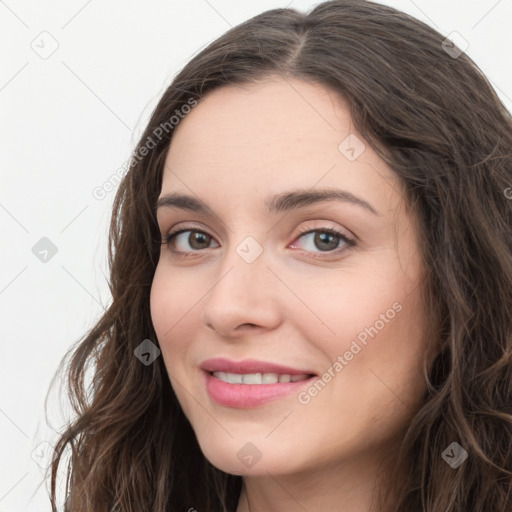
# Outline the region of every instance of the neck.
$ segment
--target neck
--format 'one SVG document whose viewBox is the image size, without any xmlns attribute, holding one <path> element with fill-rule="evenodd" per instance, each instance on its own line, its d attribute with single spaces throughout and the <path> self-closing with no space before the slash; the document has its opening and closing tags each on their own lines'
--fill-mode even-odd
<svg viewBox="0 0 512 512">
<path fill-rule="evenodd" d="M 243 484 L 237 508 L 237 512 L 299 512 L 306 510 L 321 510 L 341 512 L 385 512 L 391 508 L 389 503 L 379 503 L 379 491 L 386 489 L 387 484 L 386 477 L 390 469 L 371 463 L 368 457 L 360 457 L 356 460 L 342 463 L 303 473 L 274 475 L 270 474 L 244 477 Z"/>
</svg>

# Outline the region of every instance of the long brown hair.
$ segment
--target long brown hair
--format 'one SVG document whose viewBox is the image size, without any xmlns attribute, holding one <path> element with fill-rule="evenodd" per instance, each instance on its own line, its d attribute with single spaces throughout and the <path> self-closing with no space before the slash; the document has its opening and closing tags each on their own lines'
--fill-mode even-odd
<svg viewBox="0 0 512 512">
<path fill-rule="evenodd" d="M 233 512 L 237 505 L 243 477 L 221 472 L 205 458 L 173 392 L 161 357 L 146 367 L 133 354 L 145 338 L 158 345 L 150 314 L 149 293 L 160 252 L 161 237 L 156 220 L 155 203 L 161 188 L 163 167 L 173 132 L 168 123 L 176 111 L 224 85 L 250 83 L 271 75 L 297 78 L 324 85 L 348 100 L 355 127 L 401 178 L 409 207 L 419 219 L 422 256 L 426 267 L 425 305 L 432 319 L 432 342 L 439 348 L 432 364 L 424 368 L 427 390 L 422 407 L 415 413 L 396 455 L 397 465 L 408 468 L 406 479 L 398 480 L 394 512 L 509 512 L 512 508 L 512 125 L 510 115 L 483 74 L 465 53 L 458 56 L 443 43 L 445 37 L 426 25 L 390 7 L 367 1 L 325 1 L 306 14 L 292 9 L 271 9 L 235 27 L 197 54 L 174 79 L 159 102 L 133 154 L 127 174 L 121 182 L 115 198 L 109 238 L 109 253 L 111 304 L 93 328 L 65 356 L 58 371 L 64 368 L 76 416 L 57 441 L 51 468 L 51 498 L 53 512 L 57 511 L 57 470 L 67 455 L 65 512 L 215 511 Z M 455 470 L 441 455 L 455 441 L 469 453 L 467 459 Z M 87 371 L 92 375 L 89 387 L 85 385 Z"/>
</svg>

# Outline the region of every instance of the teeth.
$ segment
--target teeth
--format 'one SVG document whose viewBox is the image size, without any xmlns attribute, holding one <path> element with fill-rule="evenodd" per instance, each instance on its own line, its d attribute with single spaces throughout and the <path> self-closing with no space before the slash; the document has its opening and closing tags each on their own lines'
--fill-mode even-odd
<svg viewBox="0 0 512 512">
<path fill-rule="evenodd" d="M 260 373 L 257 373 L 253 374 L 247 374 L 241 375 L 242 379 L 242 383 L 247 384 L 262 384 L 263 382 L 262 374 Z M 229 372 L 228 374 L 228 378 L 230 376 Z"/>
<path fill-rule="evenodd" d="M 213 376 L 228 383 L 235 384 L 267 384 L 286 383 L 300 381 L 309 378 L 309 376 L 305 374 L 301 375 L 295 375 L 271 373 L 236 374 L 224 372 L 213 372 Z"/>
<path fill-rule="evenodd" d="M 273 384 L 279 382 L 279 375 L 275 373 L 265 373 L 260 375 L 262 375 L 262 383 L 265 384 Z"/>
</svg>

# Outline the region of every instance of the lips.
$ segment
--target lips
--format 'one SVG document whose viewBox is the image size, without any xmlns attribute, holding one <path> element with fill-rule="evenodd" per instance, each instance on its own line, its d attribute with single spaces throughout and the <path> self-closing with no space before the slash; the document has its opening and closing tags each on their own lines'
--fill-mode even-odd
<svg viewBox="0 0 512 512">
<path fill-rule="evenodd" d="M 222 372 L 240 374 L 267 373 L 271 373 L 295 375 L 307 375 L 316 376 L 315 372 L 307 369 L 299 369 L 273 363 L 252 359 L 248 359 L 240 361 L 234 361 L 224 358 L 215 358 L 204 361 L 200 368 L 210 373 L 217 372 Z"/>
<path fill-rule="evenodd" d="M 203 371 L 203 381 L 210 398 L 216 403 L 226 407 L 235 408 L 249 408 L 259 406 L 285 398 L 293 393 L 297 393 L 306 386 L 310 385 L 317 376 L 314 372 L 273 363 L 250 359 L 235 361 L 223 358 L 215 358 L 204 361 L 200 366 Z M 226 382 L 225 380 L 229 373 L 233 380 L 234 374 L 238 375 L 237 382 Z M 256 380 L 264 379 L 265 376 L 270 377 L 275 383 L 256 382 Z M 276 384 L 276 376 L 283 376 L 284 382 L 280 378 Z M 240 382 L 240 378 L 243 374 L 244 383 Z M 298 377 L 297 381 L 293 381 L 294 376 Z M 248 378 L 252 383 L 244 382 Z"/>
</svg>

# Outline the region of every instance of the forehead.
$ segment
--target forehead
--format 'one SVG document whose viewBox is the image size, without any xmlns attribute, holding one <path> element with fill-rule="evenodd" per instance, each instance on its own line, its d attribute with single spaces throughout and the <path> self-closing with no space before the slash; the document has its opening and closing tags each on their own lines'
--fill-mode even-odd
<svg viewBox="0 0 512 512">
<path fill-rule="evenodd" d="M 183 191 L 211 195 L 213 190 L 237 196 L 257 195 L 258 190 L 266 196 L 269 191 L 277 192 L 295 187 L 311 188 L 320 182 L 323 187 L 345 187 L 370 197 L 378 192 L 375 187 L 382 187 L 382 182 L 396 179 L 394 173 L 359 136 L 364 151 L 357 160 L 350 161 L 339 147 L 349 134 L 357 134 L 350 115 L 350 107 L 347 101 L 335 92 L 321 85 L 290 78 L 273 77 L 257 83 L 226 86 L 215 90 L 205 96 L 175 128 L 164 170 L 162 191 L 178 188 Z"/>
<path fill-rule="evenodd" d="M 295 154 L 297 159 L 313 151 L 317 153 L 326 151 L 332 155 L 336 153 L 340 135 L 349 132 L 350 122 L 347 106 L 342 98 L 322 86 L 294 79 L 273 78 L 253 84 L 231 85 L 217 89 L 205 96 L 199 103 L 176 128 L 171 144 L 170 158 L 205 160 L 213 155 L 249 160 L 258 155 L 258 160 L 264 159 L 265 153 L 261 153 L 262 148 L 272 150 L 272 157 L 278 156 L 280 151 L 289 158 Z"/>
</svg>

